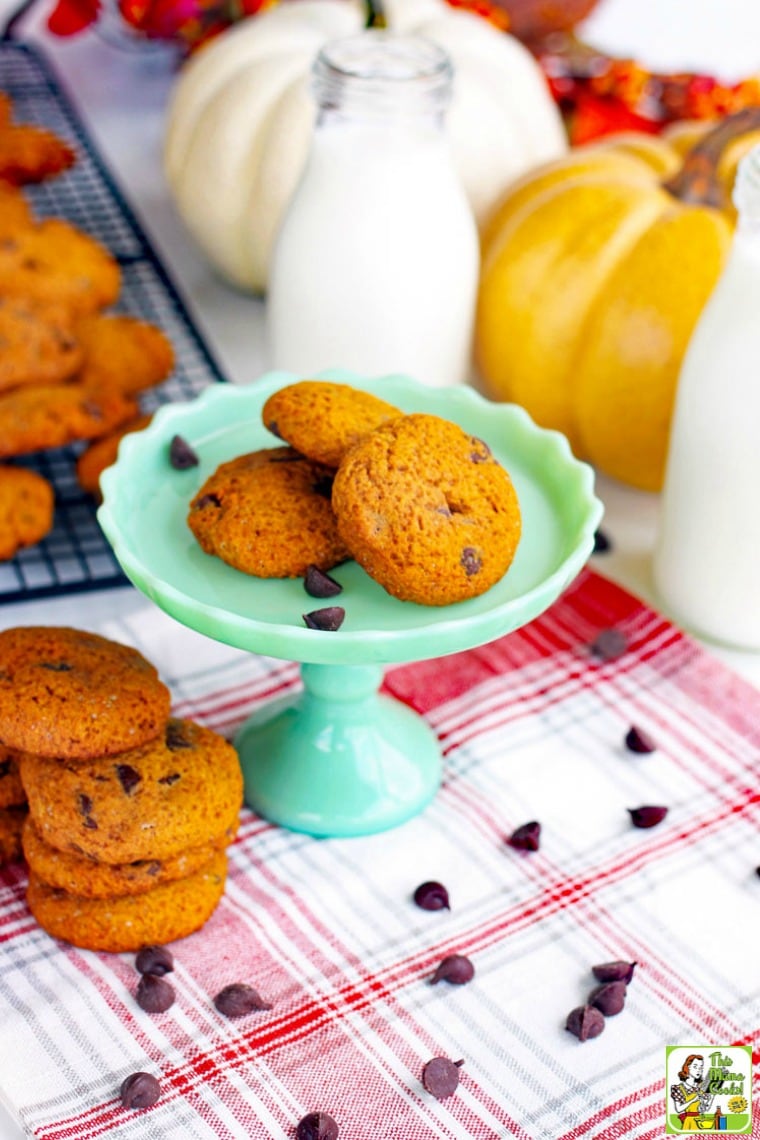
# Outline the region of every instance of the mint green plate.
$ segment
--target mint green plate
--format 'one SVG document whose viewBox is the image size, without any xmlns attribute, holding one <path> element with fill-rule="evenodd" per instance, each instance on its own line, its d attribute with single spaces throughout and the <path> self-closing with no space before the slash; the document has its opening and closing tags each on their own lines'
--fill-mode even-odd
<svg viewBox="0 0 760 1140">
<path fill-rule="evenodd" d="M 211 638 L 254 652 L 303 662 L 304 693 L 284 706 L 265 709 L 247 722 L 236 740 L 245 775 L 247 803 L 262 815 L 291 828 L 319 835 L 356 835 L 382 830 L 410 818 L 430 800 L 440 781 L 440 752 L 435 738 L 417 713 L 377 693 L 384 665 L 442 656 L 488 642 L 519 627 L 542 613 L 575 577 L 591 553 L 603 506 L 594 494 L 592 469 L 574 458 L 563 435 L 538 428 L 523 409 L 489 402 L 470 388 L 433 389 L 400 374 L 367 380 L 335 369 L 320 375 L 375 392 L 403 410 L 439 414 L 485 440 L 511 475 L 521 504 L 523 531 L 515 560 L 505 577 L 480 597 L 446 607 L 424 607 L 392 598 L 353 562 L 330 572 L 344 587 L 341 595 L 324 603 L 305 594 L 302 580 L 262 580 L 242 574 L 201 550 L 185 522 L 190 499 L 220 463 L 254 449 L 282 444 L 261 423 L 261 407 L 271 392 L 299 378 L 289 373 L 270 373 L 246 386 L 214 385 L 190 403 L 161 406 L 147 429 L 123 438 L 116 463 L 102 477 L 103 502 L 97 517 L 125 573 L 138 588 L 174 618 Z M 308 630 L 301 615 L 326 604 L 343 604 L 347 617 L 338 632 Z M 178 433 L 199 453 L 199 467 L 175 471 L 168 461 L 169 443 Z"/>
</svg>

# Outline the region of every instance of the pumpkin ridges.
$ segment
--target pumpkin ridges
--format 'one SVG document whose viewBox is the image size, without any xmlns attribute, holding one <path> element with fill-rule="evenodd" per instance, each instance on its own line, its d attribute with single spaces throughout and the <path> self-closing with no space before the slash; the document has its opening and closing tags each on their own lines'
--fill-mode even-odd
<svg viewBox="0 0 760 1140">
<path fill-rule="evenodd" d="M 604 296 L 594 312 L 594 332 L 575 362 L 575 400 L 576 426 L 582 449 L 605 474 L 646 491 L 657 491 L 661 487 L 667 450 L 668 429 L 681 361 L 697 319 L 717 279 L 731 242 L 732 226 L 719 211 L 673 204 L 639 239 L 606 282 Z"/>
<path fill-rule="evenodd" d="M 600 152 L 612 152 L 617 155 L 629 155 L 643 162 L 659 177 L 666 177 L 674 172 L 681 164 L 682 156 L 670 143 L 661 137 L 630 131 L 623 131 L 608 135 L 599 140 L 578 148 L 579 151 Z"/>
<path fill-rule="evenodd" d="M 252 65 L 272 56 L 288 56 L 292 51 L 303 52 L 312 59 L 327 37 L 347 34 L 360 28 L 361 22 L 353 6 L 347 3 L 344 10 L 338 12 L 340 19 L 331 19 L 331 26 L 322 31 L 309 23 L 303 24 L 294 19 L 291 5 L 279 5 L 258 15 L 255 20 L 244 20 L 236 23 L 183 63 L 178 82 L 173 88 L 168 106 L 167 121 L 170 125 L 165 141 L 164 160 L 168 175 L 172 176 L 181 164 L 181 158 L 189 144 L 206 104 L 217 95 L 234 76 L 249 69 Z"/>
<path fill-rule="evenodd" d="M 668 198 L 649 183 L 597 178 L 552 186 L 532 209 L 522 211 L 483 264 L 477 316 L 477 362 L 487 388 L 500 399 L 511 399 L 525 406 L 541 425 L 562 431 L 577 450 L 579 441 L 573 414 L 572 363 L 581 348 L 597 297 L 604 292 L 606 279 L 658 214 L 667 208 Z M 504 311 L 510 313 L 509 326 L 504 325 Z"/>
<path fill-rule="evenodd" d="M 256 242 L 260 265 L 254 267 L 252 253 L 241 240 L 241 234 L 256 226 L 257 213 L 249 214 L 249 201 L 240 195 L 240 186 L 248 186 L 262 152 L 264 136 L 254 125 L 266 122 L 273 106 L 304 71 L 304 59 L 292 52 L 285 57 L 276 56 L 260 64 L 254 73 L 246 70 L 234 76 L 216 96 L 207 102 L 199 118 L 194 135 L 185 153 L 176 189 L 176 200 L 182 216 L 188 219 L 196 240 L 215 264 L 222 265 L 229 279 L 244 289 L 255 269 L 268 264 L 270 249 L 261 242 Z M 306 111 L 313 117 L 312 103 L 304 89 L 303 100 Z"/>
<path fill-rule="evenodd" d="M 529 156 L 531 168 L 566 151 L 566 134 L 555 105 L 546 99 L 547 84 L 532 55 L 522 43 L 508 35 L 494 35 L 494 29 L 481 18 L 468 10 L 448 8 L 442 17 L 439 5 L 431 5 L 429 14 L 420 22 L 417 7 L 406 0 L 400 5 L 386 4 L 391 26 L 397 29 L 400 24 L 442 46 L 456 62 L 453 98 L 447 116 L 447 128 L 458 169 L 478 224 L 491 212 L 500 187 L 511 183 L 525 167 L 525 155 Z M 502 130 L 503 108 L 509 92 L 519 89 L 522 97 L 513 104 L 509 131 Z M 486 154 L 478 136 L 491 137 L 492 143 Z"/>
<path fill-rule="evenodd" d="M 261 133 L 260 160 L 248 179 L 249 190 L 243 213 L 249 220 L 247 227 L 244 221 L 241 247 L 246 257 L 250 276 L 255 280 L 267 281 L 276 238 L 282 214 L 282 203 L 288 201 L 298 184 L 313 129 L 314 109 L 312 100 L 306 96 L 309 79 L 303 74 L 284 90 L 271 110 L 269 118 Z M 285 149 L 279 145 L 286 135 L 292 145 Z"/>
<path fill-rule="evenodd" d="M 500 241 L 506 228 L 513 224 L 515 216 L 527 209 L 531 210 L 545 194 L 553 194 L 557 186 L 563 190 L 587 181 L 628 181 L 646 186 L 657 184 L 651 166 L 632 155 L 618 154 L 611 150 L 589 146 L 578 150 L 569 157 L 563 157 L 541 165 L 515 181 L 481 227 L 481 247 L 484 258 L 491 256 L 493 244 Z"/>
</svg>

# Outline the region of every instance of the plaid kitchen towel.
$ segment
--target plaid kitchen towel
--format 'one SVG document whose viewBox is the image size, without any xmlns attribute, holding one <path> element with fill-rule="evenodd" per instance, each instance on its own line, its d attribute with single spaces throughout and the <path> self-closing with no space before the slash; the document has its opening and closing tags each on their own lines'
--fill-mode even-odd
<svg viewBox="0 0 760 1140">
<path fill-rule="evenodd" d="M 134 956 L 88 953 L 54 941 L 35 924 L 26 907 L 23 864 L 0 871 L 0 1093 L 31 1135 L 46 1140 L 111 1136 L 132 1140 L 292 1139 L 296 1122 L 308 1111 L 328 1111 L 339 1123 L 341 1140 L 502 1138 L 553 1140 L 663 1137 L 666 1118 L 665 1046 L 756 1044 L 760 1033 L 760 877 L 760 694 L 642 603 L 588 568 L 550 610 L 525 628 L 473 651 L 387 670 L 386 690 L 424 715 L 441 739 L 445 762 L 443 787 L 428 809 L 400 828 L 367 838 L 324 840 L 287 832 L 244 810 L 224 899 L 204 929 L 174 945 L 176 1003 L 165 1013 L 149 1015 L 136 1006 Z M 202 638 L 146 604 L 100 633 L 136 645 L 156 665 L 173 691 L 175 711 L 231 736 L 249 712 L 299 686 L 297 665 L 249 655 Z M 622 1012 L 607 1018 L 601 1036 L 581 1042 L 564 1028 L 568 1011 L 584 1003 L 594 984 L 591 965 L 618 959 L 638 963 Z M 228 982 L 252 983 L 273 1008 L 233 1021 L 218 1014 L 211 999 Z M 137 1069 L 159 1077 L 163 1094 L 154 1108 L 129 1112 L 118 1100 L 120 1082 Z M 438 1101 L 421 1084 L 422 1066 L 435 1055 L 463 1061 L 456 1093 Z M 466 985 L 429 984 L 436 963 L 453 952 L 470 957 L 476 976 Z M 425 911 L 413 905 L 413 889 L 427 879 L 447 887 L 451 910 Z M 534 819 L 542 825 L 538 851 L 515 850 L 505 842 L 516 827 Z M 648 830 L 633 828 L 628 808 L 667 805 L 667 818 Z M 626 643 L 617 657 L 592 648 L 601 630 L 622 632 Z M 624 739 L 632 725 L 649 735 L 657 748 L 649 754 L 631 752 Z"/>
</svg>

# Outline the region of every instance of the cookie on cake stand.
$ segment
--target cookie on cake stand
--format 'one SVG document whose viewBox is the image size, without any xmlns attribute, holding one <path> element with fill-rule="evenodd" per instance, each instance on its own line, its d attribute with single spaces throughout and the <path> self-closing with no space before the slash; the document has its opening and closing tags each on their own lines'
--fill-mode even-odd
<svg viewBox="0 0 760 1140">
<path fill-rule="evenodd" d="M 148 429 L 123 438 L 116 463 L 102 477 L 103 502 L 97 517 L 130 581 L 175 619 L 216 640 L 256 653 L 301 662 L 302 693 L 258 710 L 243 726 L 235 741 L 244 772 L 246 803 L 261 816 L 288 828 L 320 836 L 349 836 L 378 832 L 402 823 L 422 810 L 434 795 L 441 780 L 441 753 L 437 738 L 419 714 L 379 691 L 385 665 L 444 656 L 481 645 L 513 631 L 541 614 L 577 576 L 592 550 L 603 507 L 594 494 L 592 469 L 575 459 L 563 435 L 541 429 L 518 406 L 492 403 L 470 388 L 434 389 L 401 374 L 369 379 L 335 369 L 320 376 L 376 393 L 405 412 L 424 412 L 450 420 L 486 442 L 512 477 L 522 512 L 522 535 L 514 562 L 504 577 L 482 595 L 448 606 L 427 606 L 398 601 L 351 561 L 330 572 L 344 589 L 338 599 L 347 616 L 337 632 L 307 628 L 302 614 L 321 605 L 305 593 L 302 579 L 257 579 L 201 551 L 186 522 L 190 499 L 223 461 L 280 442 L 262 425 L 261 408 L 271 393 L 300 378 L 285 372 L 271 372 L 247 386 L 214 385 L 190 403 L 160 407 Z M 168 461 L 170 441 L 179 434 L 199 455 L 199 465 L 176 471 Z"/>
</svg>

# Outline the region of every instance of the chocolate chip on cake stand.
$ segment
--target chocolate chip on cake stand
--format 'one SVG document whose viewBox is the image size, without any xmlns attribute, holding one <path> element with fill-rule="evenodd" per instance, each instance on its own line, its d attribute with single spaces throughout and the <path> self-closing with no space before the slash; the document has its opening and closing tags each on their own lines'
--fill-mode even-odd
<svg viewBox="0 0 760 1140">
<path fill-rule="evenodd" d="M 386 592 L 356 561 L 343 561 L 339 574 L 347 619 L 336 629 L 312 629 L 304 623 L 304 578 L 256 579 L 195 547 L 186 520 L 190 502 L 204 483 L 203 474 L 236 457 L 273 443 L 261 417 L 264 403 L 291 379 L 272 372 L 246 385 L 211 385 L 194 400 L 166 406 L 142 432 L 136 433 L 122 460 L 102 475 L 103 503 L 97 517 L 129 579 L 168 614 L 198 632 L 239 649 L 300 664 L 300 682 L 256 708 L 234 739 L 244 773 L 246 802 L 259 815 L 282 826 L 319 836 L 366 835 L 401 825 L 422 811 L 439 789 L 442 771 L 441 745 L 426 716 L 383 687 L 385 667 L 431 660 L 430 680 L 456 666 L 452 655 L 494 641 L 538 617 L 571 583 L 589 559 L 603 508 L 593 492 L 592 470 L 574 458 L 562 436 L 539 428 L 516 405 L 490 403 L 472 389 L 440 390 L 404 376 L 349 380 L 353 387 L 376 394 L 406 414 L 432 415 L 455 424 L 466 433 L 468 478 L 498 462 L 509 472 L 521 507 L 523 530 L 512 566 L 491 587 L 461 603 L 434 605 L 402 601 Z M 489 551 L 471 539 L 461 538 L 452 569 L 471 587 L 484 577 Z M 165 458 L 174 435 L 190 440 L 203 458 L 202 466 L 176 472 Z M 449 493 L 445 513 L 434 511 L 436 525 L 462 532 L 462 503 Z M 419 499 L 417 469 L 409 465 L 410 503 Z M 160 484 L 153 475 L 160 464 Z"/>
</svg>

